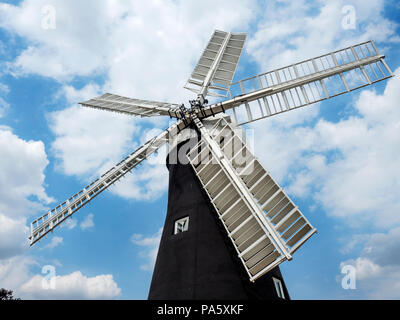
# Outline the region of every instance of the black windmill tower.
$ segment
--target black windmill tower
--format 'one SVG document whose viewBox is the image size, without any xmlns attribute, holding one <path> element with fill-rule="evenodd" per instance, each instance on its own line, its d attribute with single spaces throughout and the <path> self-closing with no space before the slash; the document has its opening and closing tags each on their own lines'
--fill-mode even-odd
<svg viewBox="0 0 400 320">
<path fill-rule="evenodd" d="M 372 41 L 368 41 L 307 60 L 232 83 L 233 78 L 247 35 L 215 30 L 185 87 L 197 94 L 197 99 L 190 101 L 190 106 L 129 98 L 107 93 L 82 103 L 82 106 L 146 117 L 155 116 L 168 116 L 178 121 L 136 150 L 100 177 L 64 202 L 32 222 L 30 240 L 32 245 L 159 149 L 169 142 L 167 162 L 169 173 L 168 209 L 149 294 L 150 299 L 288 299 L 289 295 L 279 269 L 279 264 L 292 258 L 293 254 L 317 231 L 251 152 L 241 125 L 318 102 L 394 76 Z M 208 95 L 223 98 L 209 104 L 207 100 Z"/>
</svg>

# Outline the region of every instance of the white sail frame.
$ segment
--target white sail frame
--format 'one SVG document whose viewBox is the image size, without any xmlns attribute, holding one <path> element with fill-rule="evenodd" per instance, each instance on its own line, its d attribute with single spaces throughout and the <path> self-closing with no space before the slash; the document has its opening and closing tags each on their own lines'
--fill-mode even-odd
<svg viewBox="0 0 400 320">
<path fill-rule="evenodd" d="M 208 131 L 197 118 L 193 120 L 195 124 L 201 133 L 201 140 L 188 154 L 189 160 L 199 180 L 211 201 L 249 276 L 250 281 L 254 281 L 284 261 L 292 259 L 292 254 L 314 234 L 316 230 L 258 161 L 251 153 L 247 146 L 224 119 L 217 122 L 212 131 Z M 240 146 L 234 151 L 232 145 Z M 242 166 L 237 163 L 241 157 Z M 251 167 L 256 163 L 257 168 Z"/>
</svg>

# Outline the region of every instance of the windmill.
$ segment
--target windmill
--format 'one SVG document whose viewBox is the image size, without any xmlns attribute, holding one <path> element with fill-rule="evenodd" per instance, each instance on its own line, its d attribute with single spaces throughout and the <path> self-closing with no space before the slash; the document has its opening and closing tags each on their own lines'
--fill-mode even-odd
<svg viewBox="0 0 400 320">
<path fill-rule="evenodd" d="M 81 103 L 82 106 L 143 117 L 166 116 L 177 119 L 175 123 L 133 152 L 100 177 L 56 207 L 33 221 L 31 225 L 30 244 L 34 244 L 168 142 L 170 151 L 167 163 L 170 173 L 168 208 L 149 295 L 149 299 L 182 298 L 229 298 L 256 297 L 260 298 L 289 297 L 278 268 L 281 263 L 292 259 L 293 254 L 317 231 L 252 153 L 240 126 L 327 99 L 389 78 L 393 75 L 373 41 L 368 41 L 232 83 L 233 78 L 247 35 L 215 30 L 185 86 L 198 96 L 189 102 L 190 106 L 129 98 L 107 93 Z M 215 103 L 208 103 L 209 96 L 218 98 Z"/>
</svg>

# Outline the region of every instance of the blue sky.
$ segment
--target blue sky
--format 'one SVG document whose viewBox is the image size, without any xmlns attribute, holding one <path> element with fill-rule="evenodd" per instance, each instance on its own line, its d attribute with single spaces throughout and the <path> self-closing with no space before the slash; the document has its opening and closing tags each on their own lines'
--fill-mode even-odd
<svg viewBox="0 0 400 320">
<path fill-rule="evenodd" d="M 108 91 L 134 98 L 182 103 L 194 98 L 183 87 L 214 29 L 249 33 L 236 75 L 237 80 L 370 39 L 374 40 L 394 73 L 400 71 L 399 4 L 393 1 L 227 1 L 126 1 L 116 4 L 112 1 L 0 1 L 0 287 L 11 289 L 21 298 L 128 299 L 146 299 L 167 205 L 168 171 L 160 161 L 149 161 L 74 215 L 72 220 L 32 248 L 27 243 L 29 222 L 74 194 L 157 132 L 169 125 L 169 119 L 142 119 L 79 107 L 77 103 Z M 254 153 L 285 189 L 318 231 L 295 256 L 293 261 L 282 263 L 281 268 L 289 291 L 293 299 L 400 299 L 400 169 L 400 111 L 398 107 L 400 80 L 395 77 L 387 81 L 311 106 L 259 121 L 246 127 L 255 134 Z M 356 269 L 356 290 L 343 290 L 341 268 L 349 264 Z M 42 268 L 51 265 L 57 278 L 55 289 L 45 289 L 41 281 L 49 275 Z M 354 28 L 342 27 L 347 13 L 344 6 L 350 6 L 355 14 Z M 54 12 L 54 21 L 48 18 Z"/>
</svg>

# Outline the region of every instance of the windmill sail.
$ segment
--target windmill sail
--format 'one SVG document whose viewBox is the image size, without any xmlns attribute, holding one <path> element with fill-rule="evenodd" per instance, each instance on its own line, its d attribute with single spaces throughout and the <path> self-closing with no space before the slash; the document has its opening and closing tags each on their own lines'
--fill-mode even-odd
<svg viewBox="0 0 400 320">
<path fill-rule="evenodd" d="M 183 87 L 200 94 L 219 96 L 226 96 L 228 90 L 231 83 L 244 45 L 247 35 L 244 33 L 230 33 L 216 30 L 213 34 L 185 86 Z"/>
<path fill-rule="evenodd" d="M 61 204 L 40 217 L 34 220 L 31 224 L 30 244 L 32 245 L 38 241 L 48 233 L 63 222 L 82 207 L 90 202 L 94 198 L 124 176 L 127 173 L 137 166 L 155 152 L 166 143 L 167 143 L 170 137 L 175 135 L 186 126 L 180 121 L 166 130 L 165 130 L 156 137 L 147 142 L 124 159 L 100 177 Z"/>
<path fill-rule="evenodd" d="M 205 108 L 199 114 L 200 118 L 208 116 L 231 109 L 234 121 L 240 125 L 311 104 L 387 79 L 393 76 L 391 71 L 384 60 L 384 56 L 379 54 L 373 41 L 368 41 L 320 56 L 236 82 L 231 85 L 229 91 L 230 99 Z"/>
<path fill-rule="evenodd" d="M 127 114 L 144 117 L 157 116 L 171 116 L 170 111 L 177 108 L 179 104 L 173 104 L 169 103 L 145 100 L 135 99 L 128 98 L 113 94 L 106 93 L 98 97 L 80 103 L 82 106 Z"/>
<path fill-rule="evenodd" d="M 291 259 L 293 253 L 313 235 L 316 231 L 297 207 L 252 154 L 240 137 L 223 118 L 209 134 L 199 121 L 195 122 L 201 129 L 202 137 L 200 141 L 188 154 L 189 159 L 191 164 L 217 212 L 248 274 L 252 282 L 284 261 Z"/>
</svg>

